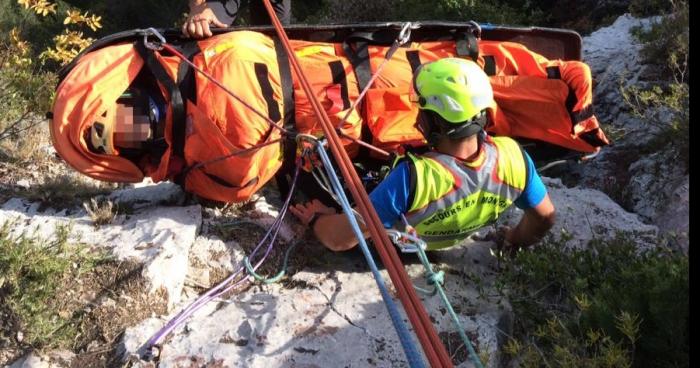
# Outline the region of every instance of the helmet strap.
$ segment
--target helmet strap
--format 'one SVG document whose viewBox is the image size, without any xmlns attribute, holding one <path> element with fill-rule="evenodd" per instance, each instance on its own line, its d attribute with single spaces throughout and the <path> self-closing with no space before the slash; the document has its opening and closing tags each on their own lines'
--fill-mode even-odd
<svg viewBox="0 0 700 368">
<path fill-rule="evenodd" d="M 420 109 L 417 121 L 419 129 L 431 147 L 437 145 L 440 139 L 445 137 L 452 140 L 457 140 L 472 136 L 482 132 L 487 122 L 487 115 L 485 109 L 473 119 L 460 124 L 449 123 L 437 113 L 433 111 Z"/>
</svg>

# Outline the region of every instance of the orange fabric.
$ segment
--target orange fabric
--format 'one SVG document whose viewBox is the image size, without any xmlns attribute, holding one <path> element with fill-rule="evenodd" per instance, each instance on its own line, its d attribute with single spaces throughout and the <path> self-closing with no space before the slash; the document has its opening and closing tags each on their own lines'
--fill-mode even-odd
<svg viewBox="0 0 700 368">
<path fill-rule="evenodd" d="M 140 169 L 130 161 L 121 157 L 96 154 L 89 152 L 85 138 L 85 134 L 98 114 L 102 114 L 119 96 L 135 78 L 143 64 L 130 44 L 122 44 L 99 50 L 84 56 L 77 64 L 70 74 L 58 87 L 53 108 L 53 118 L 50 124 L 50 133 L 58 154 L 75 169 L 95 179 L 109 181 L 138 182 L 145 176 Z"/>
<path fill-rule="evenodd" d="M 279 137 L 279 131 L 270 127 L 267 121 L 247 108 L 199 73 L 195 74 L 197 89 L 197 105 L 187 102 L 186 136 L 184 158 L 175 157 L 170 148 L 165 151 L 158 166 L 151 165 L 147 157 L 137 165 L 122 157 L 90 153 L 82 136 L 91 124 L 95 115 L 102 112 L 107 104 L 112 104 L 134 79 L 144 64 L 131 44 L 106 47 L 85 55 L 58 88 L 51 130 L 53 142 L 59 154 L 77 170 L 97 179 L 108 181 L 141 181 L 144 176 L 150 176 L 154 181 L 173 180 L 188 166 L 206 163 L 189 171 L 184 180 L 185 189 L 206 198 L 228 202 L 245 200 L 269 180 L 282 165 L 281 144 L 275 144 L 238 156 L 215 162 L 207 162 Z M 256 63 L 268 65 L 268 78 L 278 110 L 283 113 L 281 84 L 272 41 L 264 35 L 253 32 L 234 32 L 213 37 L 198 43 L 202 52 L 194 58 L 194 63 L 206 71 L 258 111 L 266 115 L 268 107 L 254 69 Z M 176 56 L 158 57 L 160 62 L 173 79 L 176 75 L 180 61 Z M 167 108 L 164 138 L 168 144 L 172 144 L 172 110 Z M 165 98 L 169 100 L 166 90 L 160 86 Z"/>
<path fill-rule="evenodd" d="M 83 56 L 58 87 L 50 130 L 56 151 L 77 170 L 97 179 L 109 181 L 138 182 L 148 175 L 155 181 L 181 179 L 186 190 L 210 199 L 229 202 L 246 200 L 272 177 L 282 164 L 281 144 L 275 144 L 241 155 L 214 162 L 218 158 L 279 138 L 282 134 L 269 126 L 268 122 L 199 73 L 195 73 L 196 87 L 196 104 L 188 101 L 184 157 L 178 157 L 168 148 L 155 166 L 148 157 L 136 164 L 122 157 L 89 153 L 84 136 L 97 115 L 103 112 L 132 82 L 144 65 L 132 44 L 119 44 L 100 49 Z M 537 139 L 582 152 L 594 152 L 607 141 L 591 109 L 592 91 L 590 70 L 586 64 L 575 61 L 548 60 L 519 44 L 510 42 L 481 41 L 479 64 L 485 65 L 485 56 L 493 56 L 496 74 L 491 77 L 496 102 L 490 112 L 492 123 L 486 128 L 491 134 Z M 455 43 L 451 40 L 410 44 L 397 50 L 365 97 L 363 111 L 354 110 L 339 130 L 354 138 L 361 138 L 362 124 L 366 124 L 373 136 L 372 144 L 394 153 L 403 145 L 423 145 L 423 137 L 415 127 L 417 108 L 408 98 L 415 62 L 423 63 L 456 55 Z M 235 94 L 266 116 L 276 110 L 281 118 L 285 111 L 280 74 L 273 42 L 268 36 L 250 31 L 239 31 L 218 35 L 198 42 L 200 52 L 192 60 Z M 291 42 L 315 93 L 333 122 L 338 124 L 360 93 L 353 68 L 338 44 L 303 41 Z M 299 132 L 320 135 L 322 131 L 311 109 L 309 100 L 300 87 L 297 76 L 293 74 L 296 128 Z M 370 68 L 374 74 L 384 60 L 388 46 L 369 46 Z M 157 55 L 158 60 L 174 80 L 181 62 L 177 57 Z M 168 107 L 165 122 L 165 140 L 170 145 L 172 141 L 172 111 Z M 265 68 L 270 96 L 264 95 L 261 84 L 260 68 Z M 346 149 L 353 156 L 359 148 L 350 140 L 344 140 Z M 161 86 L 162 94 L 169 100 L 166 89 Z"/>
<path fill-rule="evenodd" d="M 300 62 L 302 68 L 315 94 L 316 98 L 320 101 L 333 125 L 340 128 L 341 132 L 353 138 L 360 138 L 363 120 L 359 112 L 355 108 L 342 126 L 338 126 L 348 112 L 349 108 L 359 95 L 359 88 L 352 66 L 348 60 L 342 56 L 338 56 L 336 46 L 330 43 L 299 41 L 292 40 L 291 44 Z M 302 133 L 318 136 L 324 135 L 321 126 L 312 110 L 311 103 L 300 85 L 298 77 L 293 73 L 295 101 L 295 122 L 297 130 Z M 330 63 L 341 63 L 344 75 L 339 75 L 338 78 L 344 78 L 345 86 L 339 83 L 335 83 Z M 358 148 L 356 144 L 346 138 L 340 138 L 349 154 L 352 158 L 357 152 Z M 347 98 L 343 99 L 343 88 L 347 88 Z M 350 104 L 346 109 L 344 102 Z"/>
<path fill-rule="evenodd" d="M 601 130 L 595 115 L 579 121 L 572 121 L 573 117 L 591 108 L 592 90 L 590 69 L 586 64 L 576 61 L 549 60 L 520 44 L 509 42 L 483 41 L 479 43 L 480 50 L 478 64 L 483 67 L 485 63 L 485 56 L 493 56 L 496 74 L 491 79 L 496 104 L 491 109 L 492 124 L 486 127 L 491 134 L 540 140 L 578 151 L 590 153 L 598 150 L 598 145 L 593 145 L 579 137 L 591 131 L 602 144 L 608 144 L 607 139 Z M 412 78 L 412 71 L 407 52 L 417 52 L 421 64 L 446 57 L 456 57 L 456 50 L 454 41 L 414 43 L 407 48 L 399 49 L 385 67 L 366 100 L 366 123 L 374 136 L 372 143 L 386 150 L 396 150 L 402 144 L 418 145 L 422 136 L 415 126 L 417 107 L 408 103 L 408 95 Z M 384 59 L 388 46 L 369 46 L 372 72 L 376 70 Z M 556 68 L 562 79 L 548 79 L 547 68 Z M 570 100 L 575 102 L 568 110 L 566 105 Z"/>
</svg>

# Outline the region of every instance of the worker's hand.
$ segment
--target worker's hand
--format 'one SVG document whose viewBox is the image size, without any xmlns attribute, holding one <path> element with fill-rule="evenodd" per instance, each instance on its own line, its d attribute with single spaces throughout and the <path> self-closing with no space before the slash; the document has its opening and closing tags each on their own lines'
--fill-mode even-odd
<svg viewBox="0 0 700 368">
<path fill-rule="evenodd" d="M 309 225 L 316 217 L 320 215 L 331 214 L 336 214 L 336 209 L 326 206 L 316 198 L 311 201 L 303 204 L 296 204 L 288 209 L 305 225 Z"/>
<path fill-rule="evenodd" d="M 227 27 L 227 25 L 219 21 L 212 10 L 208 7 L 206 2 L 202 2 L 201 4 L 192 5 L 190 11 L 189 15 L 182 27 L 182 34 L 186 37 L 198 39 L 212 36 L 211 26 L 223 28 Z"/>
<path fill-rule="evenodd" d="M 519 248 L 511 242 L 513 229 L 509 226 L 505 225 L 501 225 L 490 231 L 482 237 L 474 239 L 476 240 L 483 241 L 490 241 L 496 244 L 496 253 L 503 255 L 514 256 Z"/>
</svg>

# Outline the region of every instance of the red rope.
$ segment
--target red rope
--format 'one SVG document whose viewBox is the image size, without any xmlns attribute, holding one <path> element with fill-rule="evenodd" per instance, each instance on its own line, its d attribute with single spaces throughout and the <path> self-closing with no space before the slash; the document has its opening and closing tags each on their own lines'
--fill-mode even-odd
<svg viewBox="0 0 700 368">
<path fill-rule="evenodd" d="M 396 252 L 367 195 L 356 172 L 352 168 L 352 163 L 347 155 L 333 126 L 313 91 L 301 68 L 287 36 L 272 7 L 269 0 L 264 0 L 264 4 L 275 28 L 288 54 L 290 62 L 302 86 L 310 101 L 315 114 L 319 118 L 321 125 L 328 140 L 328 145 L 338 164 L 344 179 L 349 185 L 349 189 L 365 222 L 381 258 L 397 291 L 398 296 L 415 331 L 430 365 L 434 367 L 452 367 L 451 360 L 411 283 Z"/>
</svg>

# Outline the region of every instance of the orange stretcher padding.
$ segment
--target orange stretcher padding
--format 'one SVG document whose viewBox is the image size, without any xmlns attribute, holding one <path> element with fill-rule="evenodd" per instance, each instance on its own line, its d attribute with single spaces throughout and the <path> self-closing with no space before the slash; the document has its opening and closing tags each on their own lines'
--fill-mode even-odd
<svg viewBox="0 0 700 368">
<path fill-rule="evenodd" d="M 148 156 L 136 163 L 122 157 L 89 152 L 85 136 L 96 116 L 104 112 L 135 79 L 145 64 L 131 43 L 107 46 L 82 56 L 57 89 L 50 131 L 57 152 L 76 170 L 99 180 L 137 183 L 147 176 L 155 181 L 176 180 L 187 190 L 203 197 L 220 201 L 235 202 L 246 200 L 273 177 L 284 161 L 282 144 L 273 144 L 245 154 L 216 161 L 220 157 L 280 138 L 282 134 L 266 121 L 199 73 L 195 73 L 195 99 L 186 101 L 186 126 L 184 158 L 173 153 L 172 109 L 167 107 L 164 138 L 168 146 L 157 161 Z M 480 41 L 478 63 L 490 74 L 495 100 L 490 112 L 492 123 L 486 128 L 492 134 L 541 140 L 579 152 L 594 152 L 607 141 L 592 111 L 592 91 L 590 70 L 586 64 L 576 61 L 549 60 L 514 42 Z M 421 145 L 425 142 L 415 127 L 417 108 L 408 98 L 413 71 L 421 63 L 457 55 L 454 41 L 413 43 L 398 50 L 387 64 L 360 106 L 350 109 L 361 91 L 352 66 L 339 44 L 292 40 L 292 45 L 315 93 L 333 123 L 348 137 L 361 138 L 364 125 L 371 131 L 371 143 L 385 150 L 396 151 L 403 145 Z M 294 109 L 285 109 L 282 84 L 275 45 L 270 37 L 251 31 L 237 31 L 215 36 L 198 42 L 200 51 L 192 59 L 195 65 L 210 74 L 256 110 L 281 125 L 286 111 L 294 111 L 294 127 L 298 132 L 319 135 L 323 134 L 296 76 L 292 72 Z M 178 69 L 183 61 L 170 55 L 156 57 L 173 80 L 177 80 Z M 369 46 L 370 68 L 374 73 L 384 59 L 388 48 L 384 46 Z M 352 157 L 358 150 L 356 144 L 346 138 L 345 146 Z M 170 101 L 167 90 L 159 83 L 166 102 Z"/>
</svg>

